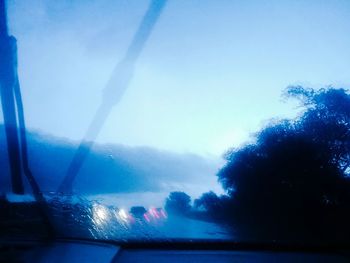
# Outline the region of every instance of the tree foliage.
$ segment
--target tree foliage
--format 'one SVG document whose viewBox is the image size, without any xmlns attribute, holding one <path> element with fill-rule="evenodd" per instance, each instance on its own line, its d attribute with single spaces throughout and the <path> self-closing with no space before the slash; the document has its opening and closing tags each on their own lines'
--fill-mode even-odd
<svg viewBox="0 0 350 263">
<path fill-rule="evenodd" d="M 131 207 L 129 212 L 134 216 L 138 218 L 142 217 L 147 211 L 143 206 L 135 206 Z"/>
<path fill-rule="evenodd" d="M 310 229 L 314 228 L 319 230 L 316 226 L 335 224 L 345 226 L 350 218 L 349 214 L 350 200 L 350 96 L 346 90 L 330 88 L 316 91 L 298 86 L 288 88 L 285 93 L 288 97 L 297 99 L 303 109 L 299 117 L 293 120 L 282 120 L 270 124 L 257 133 L 255 143 L 236 149 L 232 149 L 226 154 L 227 164 L 218 172 L 218 177 L 229 198 L 225 208 L 230 214 L 229 220 L 250 225 L 263 225 L 275 228 L 279 225 L 290 229 L 294 225 L 296 229 Z M 207 196 L 203 195 L 201 203 L 206 204 Z"/>
<path fill-rule="evenodd" d="M 168 213 L 173 213 L 182 215 L 185 214 L 189 213 L 191 209 L 191 197 L 185 193 L 183 192 L 171 192 L 166 200 L 165 208 Z"/>
</svg>

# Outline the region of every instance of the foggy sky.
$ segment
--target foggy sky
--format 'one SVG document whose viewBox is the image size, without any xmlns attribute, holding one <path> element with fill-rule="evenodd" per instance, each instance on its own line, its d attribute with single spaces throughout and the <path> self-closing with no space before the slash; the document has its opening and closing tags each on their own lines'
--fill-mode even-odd
<svg viewBox="0 0 350 263">
<path fill-rule="evenodd" d="M 121 102 L 114 108 L 98 138 L 98 142 L 116 143 L 134 146 L 147 146 L 177 152 L 191 152 L 203 155 L 218 156 L 228 148 L 242 143 L 267 120 L 274 117 L 294 117 L 298 111 L 295 104 L 283 102 L 280 96 L 283 89 L 292 84 L 300 84 L 312 87 L 324 87 L 328 85 L 350 87 L 350 1 L 231 1 L 169 0 L 137 64 L 132 81 Z M 75 1 L 65 0 L 10 0 L 8 6 L 10 31 L 18 39 L 19 73 L 28 127 L 41 130 L 51 134 L 77 140 L 82 138 L 102 98 L 102 91 L 114 67 L 123 56 L 140 21 L 150 1 L 136 0 L 79 0 Z"/>
</svg>

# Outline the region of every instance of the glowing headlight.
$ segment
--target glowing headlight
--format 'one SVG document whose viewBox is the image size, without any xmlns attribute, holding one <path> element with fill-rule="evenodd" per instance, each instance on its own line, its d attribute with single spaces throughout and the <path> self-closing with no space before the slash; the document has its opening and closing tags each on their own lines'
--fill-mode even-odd
<svg viewBox="0 0 350 263">
<path fill-rule="evenodd" d="M 118 215 L 121 220 L 126 221 L 127 221 L 128 217 L 128 215 L 124 209 L 120 209 L 118 212 Z"/>
<path fill-rule="evenodd" d="M 94 205 L 93 210 L 93 217 L 94 221 L 98 224 L 101 224 L 105 222 L 109 219 L 109 216 L 107 208 L 101 205 Z"/>
</svg>

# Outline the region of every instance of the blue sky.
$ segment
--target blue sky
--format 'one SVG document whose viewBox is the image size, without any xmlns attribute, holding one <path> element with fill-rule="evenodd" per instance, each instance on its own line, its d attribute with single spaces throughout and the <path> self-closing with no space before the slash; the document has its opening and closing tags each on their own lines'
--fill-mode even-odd
<svg viewBox="0 0 350 263">
<path fill-rule="evenodd" d="M 231 1 L 169 0 L 136 66 L 134 76 L 122 100 L 113 110 L 98 137 L 98 142 L 119 143 L 134 146 L 148 146 L 176 152 L 190 152 L 208 156 L 220 156 L 228 147 L 240 145 L 271 118 L 295 117 L 298 111 L 294 103 L 281 101 L 281 93 L 288 85 L 300 84 L 312 87 L 323 87 L 328 85 L 350 87 L 350 1 L 281 1 Z M 27 119 L 28 127 L 75 140 L 82 138 L 102 97 L 102 91 L 116 63 L 122 58 L 150 1 L 136 0 L 83 0 L 72 1 L 36 0 L 8 0 L 9 24 L 11 32 L 18 40 L 19 72 Z"/>
</svg>

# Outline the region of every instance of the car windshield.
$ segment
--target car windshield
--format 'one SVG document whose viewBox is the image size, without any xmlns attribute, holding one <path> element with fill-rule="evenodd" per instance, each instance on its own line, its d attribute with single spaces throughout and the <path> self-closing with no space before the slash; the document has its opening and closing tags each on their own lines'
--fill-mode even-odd
<svg viewBox="0 0 350 263">
<path fill-rule="evenodd" d="M 272 1 L 121 0 L 57 1 L 53 0 L 15 1 L 0 0 L 0 88 L 1 94 L 0 137 L 0 213 L 1 235 L 39 237 L 50 235 L 69 238 L 104 239 L 116 241 L 189 240 L 207 240 L 244 242 L 333 243 L 350 242 L 350 91 L 350 1 Z"/>
</svg>

